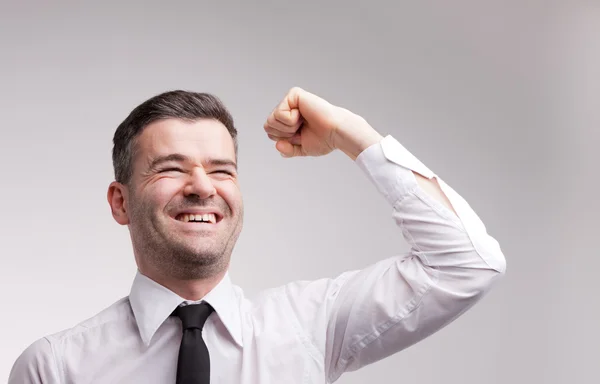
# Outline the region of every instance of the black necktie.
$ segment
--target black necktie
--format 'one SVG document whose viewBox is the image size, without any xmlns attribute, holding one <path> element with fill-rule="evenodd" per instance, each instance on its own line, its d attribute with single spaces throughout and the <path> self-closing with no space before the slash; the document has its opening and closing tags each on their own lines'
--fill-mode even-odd
<svg viewBox="0 0 600 384">
<path fill-rule="evenodd" d="M 210 384 L 210 365 L 209 352 L 205 343 L 202 337 L 202 329 L 207 318 L 214 310 L 208 303 L 203 302 L 200 304 L 187 305 L 176 308 L 172 315 L 180 318 L 182 322 L 182 327 L 183 333 L 179 351 L 176 384 Z"/>
</svg>

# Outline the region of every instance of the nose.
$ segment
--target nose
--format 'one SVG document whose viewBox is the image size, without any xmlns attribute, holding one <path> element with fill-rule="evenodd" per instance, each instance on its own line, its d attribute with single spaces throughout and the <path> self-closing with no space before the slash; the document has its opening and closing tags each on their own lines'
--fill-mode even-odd
<svg viewBox="0 0 600 384">
<path fill-rule="evenodd" d="M 210 178 L 202 168 L 195 168 L 192 172 L 190 177 L 184 189 L 184 194 L 187 198 L 187 196 L 195 195 L 201 199 L 205 199 L 211 196 L 216 194 L 216 190 Z"/>
</svg>

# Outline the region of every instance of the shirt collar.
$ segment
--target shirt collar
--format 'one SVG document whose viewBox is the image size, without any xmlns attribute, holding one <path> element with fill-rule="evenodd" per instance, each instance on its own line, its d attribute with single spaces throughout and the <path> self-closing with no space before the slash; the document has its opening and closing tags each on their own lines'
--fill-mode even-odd
<svg viewBox="0 0 600 384">
<path fill-rule="evenodd" d="M 138 270 L 133 282 L 129 297 L 130 304 L 143 342 L 148 346 L 152 338 L 160 326 L 181 303 L 191 303 L 173 292 L 142 274 Z M 234 340 L 239 346 L 243 346 L 242 341 L 241 322 L 237 295 L 233 286 L 228 271 L 223 278 L 201 301 L 206 301 L 212 306 Z"/>
</svg>

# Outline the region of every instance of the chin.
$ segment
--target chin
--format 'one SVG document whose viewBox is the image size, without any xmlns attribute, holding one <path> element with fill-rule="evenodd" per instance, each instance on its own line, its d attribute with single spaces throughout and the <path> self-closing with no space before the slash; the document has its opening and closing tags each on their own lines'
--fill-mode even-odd
<svg viewBox="0 0 600 384">
<path fill-rule="evenodd" d="M 222 256 L 223 252 L 219 247 L 216 247 L 212 244 L 205 244 L 182 244 L 178 247 L 174 247 L 175 253 L 180 255 L 189 260 L 198 259 L 196 260 L 213 259 L 218 258 Z"/>
</svg>

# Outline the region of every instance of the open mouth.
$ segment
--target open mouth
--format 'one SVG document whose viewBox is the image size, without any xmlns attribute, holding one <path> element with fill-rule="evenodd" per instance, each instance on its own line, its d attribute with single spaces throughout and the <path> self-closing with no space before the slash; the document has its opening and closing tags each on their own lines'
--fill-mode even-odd
<svg viewBox="0 0 600 384">
<path fill-rule="evenodd" d="M 185 213 L 181 213 L 176 216 L 175 219 L 182 222 L 189 223 L 202 223 L 215 224 L 221 220 L 220 216 L 214 213 L 197 214 Z"/>
</svg>

